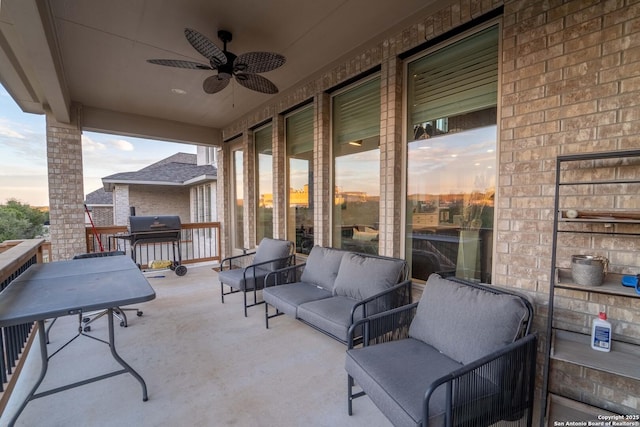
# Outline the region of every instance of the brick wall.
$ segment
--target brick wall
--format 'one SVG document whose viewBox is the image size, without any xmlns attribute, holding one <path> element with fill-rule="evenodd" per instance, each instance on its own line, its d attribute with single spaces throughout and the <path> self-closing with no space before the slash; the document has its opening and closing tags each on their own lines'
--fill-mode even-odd
<svg viewBox="0 0 640 427">
<path fill-rule="evenodd" d="M 556 155 L 640 148 L 640 123 L 637 104 L 640 94 L 640 5 L 619 1 L 587 2 L 517 2 L 506 2 L 504 12 L 499 174 L 499 200 L 496 254 L 495 282 L 529 291 L 537 300 L 537 329 L 543 332 L 551 268 L 550 254 Z M 573 365 L 553 363 L 549 387 L 578 399 L 622 413 L 638 413 L 640 409 L 638 394 L 640 382 L 616 377 Z M 559 324 L 569 329 L 588 332 L 592 320 L 599 310 L 606 310 L 616 326 L 614 333 L 627 340 L 638 342 L 640 327 L 640 301 L 579 292 L 559 291 L 556 301 Z M 638 245 L 630 244 L 621 249 L 615 239 L 574 237 L 559 247 L 559 258 L 566 260 L 581 247 L 606 254 L 620 266 L 629 262 L 637 268 L 640 264 L 637 253 Z M 612 196 L 589 198 L 590 208 L 611 207 Z M 638 208 L 637 188 L 627 188 L 627 195 L 634 199 L 630 207 Z M 640 174 L 637 165 L 633 173 Z"/>
<path fill-rule="evenodd" d="M 156 187 L 134 186 L 129 186 L 129 205 L 135 207 L 136 216 L 175 215 L 180 216 L 181 222 L 190 222 L 190 191 L 188 188 L 176 187 L 164 187 L 160 189 Z"/>
<path fill-rule="evenodd" d="M 402 65 L 397 59 L 399 54 L 409 51 L 503 5 L 498 111 L 499 140 L 493 278 L 493 283 L 517 289 L 530 295 L 536 302 L 535 330 L 540 333 L 540 362 L 546 344 L 544 338 L 550 277 L 556 155 L 563 154 L 632 149 L 640 149 L 640 3 L 636 0 L 591 1 L 531 0 L 502 1 L 459 0 L 425 15 L 419 15 L 405 28 L 362 50 L 248 115 L 222 131 L 226 138 L 242 134 L 250 128 L 311 99 L 316 110 L 316 136 L 314 158 L 314 183 L 316 190 L 315 232 L 318 244 L 326 244 L 325 236 L 330 236 L 330 211 L 321 208 L 330 198 L 330 174 L 328 106 L 330 101 L 326 91 L 377 66 L 381 67 L 382 114 L 381 119 L 381 170 L 382 180 L 380 248 L 387 254 L 397 254 L 401 242 L 399 225 L 403 222 L 401 204 L 403 141 Z M 640 413 L 639 383 L 580 367 L 553 364 L 551 388 L 569 390 L 575 398 L 623 413 Z M 600 296 L 585 300 L 584 294 L 564 292 L 559 297 L 560 319 L 581 330 L 587 328 L 593 315 L 603 306 L 619 322 L 615 333 L 631 341 L 639 339 L 640 301 Z M 628 246 L 611 257 L 635 266 L 640 266 L 636 246 Z M 615 240 L 594 240 L 589 242 L 590 248 L 619 246 Z M 635 200 L 638 188 L 628 188 L 625 200 Z M 281 166 L 275 166 L 274 174 L 285 174 Z M 222 166 L 218 174 L 230 178 Z"/>
<path fill-rule="evenodd" d="M 114 212 L 113 206 L 91 206 L 91 218 L 93 222 L 96 227 L 103 226 L 109 226 L 113 225 L 113 210 Z"/>
<path fill-rule="evenodd" d="M 130 215 L 129 185 L 118 184 L 114 186 L 113 195 L 113 201 L 114 205 L 113 216 L 114 214 L 113 223 L 115 225 L 128 225 L 128 219 Z"/>
</svg>

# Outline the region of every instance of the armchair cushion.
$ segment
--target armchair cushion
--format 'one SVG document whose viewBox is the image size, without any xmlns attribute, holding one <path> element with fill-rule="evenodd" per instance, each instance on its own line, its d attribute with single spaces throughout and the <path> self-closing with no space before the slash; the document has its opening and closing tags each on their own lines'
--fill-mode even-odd
<svg viewBox="0 0 640 427">
<path fill-rule="evenodd" d="M 455 371 L 462 365 L 443 354 L 433 347 L 418 340 L 409 338 L 361 348 L 348 350 L 345 365 L 347 371 L 366 392 L 370 398 L 395 426 L 420 426 L 423 415 L 423 402 L 426 386 L 447 373 Z M 485 379 L 476 376 L 473 380 L 477 387 L 472 393 L 469 388 L 461 387 L 454 393 L 454 406 L 474 400 L 480 403 L 479 408 L 491 404 L 500 391 L 497 386 Z M 429 425 L 441 425 L 446 407 L 445 387 L 439 387 L 430 400 L 429 412 L 430 416 Z M 467 413 L 470 420 L 478 414 Z"/>
<path fill-rule="evenodd" d="M 330 292 L 334 291 L 334 283 L 340 267 L 342 259 L 345 254 L 344 251 L 328 248 L 318 246 L 314 246 L 309 255 L 301 277 L 301 281 L 314 284 Z"/>
<path fill-rule="evenodd" d="M 291 254 L 291 242 L 284 240 L 265 238 L 263 238 L 259 244 L 253 259 L 253 264 L 258 264 L 272 260 L 278 259 L 278 261 L 268 264 L 262 265 L 260 268 L 272 271 L 283 268 L 287 265 L 286 257 Z"/>
<path fill-rule="evenodd" d="M 244 291 L 253 290 L 257 283 L 260 290 L 264 284 L 264 278 L 271 271 L 257 267 L 255 268 L 250 267 L 245 269 L 239 269 L 225 270 L 218 273 L 219 282 L 224 284 L 234 289 Z"/>
<path fill-rule="evenodd" d="M 469 363 L 493 352 L 513 342 L 518 336 L 522 324 L 528 316 L 528 312 L 521 299 L 516 296 L 507 294 L 496 294 L 444 279 L 433 273 L 427 281 L 414 318 L 409 329 L 409 336 L 433 346 L 449 357 L 463 364 Z"/>
<path fill-rule="evenodd" d="M 359 255 L 354 253 L 347 253 L 343 256 L 335 283 L 335 294 L 339 296 L 344 296 L 358 300 L 362 300 L 384 291 L 394 286 L 399 283 L 400 276 L 404 267 L 404 261 L 391 259 Z"/>
<path fill-rule="evenodd" d="M 263 298 L 266 303 L 271 305 L 287 315 L 297 317 L 297 309 L 301 304 L 321 299 L 328 298 L 332 296 L 331 292 L 316 285 L 304 282 L 298 282 L 275 286 L 271 286 L 265 289 L 263 293 Z"/>
</svg>

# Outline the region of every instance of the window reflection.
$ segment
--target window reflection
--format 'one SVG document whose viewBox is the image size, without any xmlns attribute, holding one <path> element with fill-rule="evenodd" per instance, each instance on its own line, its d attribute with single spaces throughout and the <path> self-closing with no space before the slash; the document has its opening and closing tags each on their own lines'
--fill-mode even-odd
<svg viewBox="0 0 640 427">
<path fill-rule="evenodd" d="M 243 151 L 237 150 L 233 152 L 233 161 L 234 175 L 233 196 L 232 200 L 235 200 L 234 211 L 235 222 L 234 225 L 234 247 L 240 249 L 244 248 L 244 220 L 243 205 L 244 197 L 243 192 L 244 184 L 243 161 Z"/>
<path fill-rule="evenodd" d="M 337 148 L 334 165 L 335 171 L 334 212 L 333 217 L 336 228 L 333 239 L 333 246 L 357 252 L 374 254 L 378 254 L 379 228 L 380 178 L 379 174 L 380 162 L 379 136 L 360 141 L 356 144 L 343 144 Z"/>
<path fill-rule="evenodd" d="M 264 237 L 273 238 L 273 166 L 272 143 L 272 127 L 270 125 L 255 132 L 254 137 L 257 158 L 256 165 L 257 197 L 256 222 L 256 242 L 260 242 Z"/>
<path fill-rule="evenodd" d="M 495 167 L 496 125 L 467 130 L 415 140 L 408 143 L 407 212 L 407 253 L 412 259 L 412 274 L 414 278 L 425 280 L 434 272 L 490 282 L 492 236 L 496 179 Z"/>
<path fill-rule="evenodd" d="M 313 183 L 311 166 L 312 162 L 311 159 L 297 158 L 291 157 L 289 160 L 289 176 L 290 182 L 289 189 L 289 213 L 288 211 L 289 224 L 295 228 L 289 232 L 290 239 L 295 239 L 297 253 L 309 254 L 314 244 L 313 237 L 313 200 L 310 183 Z"/>
<path fill-rule="evenodd" d="M 297 253 L 309 254 L 314 244 L 313 229 L 313 142 L 314 138 L 313 121 L 313 107 L 307 107 L 289 116 L 285 120 L 286 132 L 287 156 L 287 182 L 289 190 L 287 197 L 287 238 L 295 242 Z"/>
</svg>

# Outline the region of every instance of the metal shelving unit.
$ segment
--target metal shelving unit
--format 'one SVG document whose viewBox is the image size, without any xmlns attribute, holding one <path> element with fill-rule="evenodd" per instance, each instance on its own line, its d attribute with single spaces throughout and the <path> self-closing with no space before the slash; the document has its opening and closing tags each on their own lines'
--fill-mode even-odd
<svg viewBox="0 0 640 427">
<path fill-rule="evenodd" d="M 603 414 L 607 411 L 549 392 L 549 372 L 552 361 L 557 360 L 640 381 L 640 346 L 615 340 L 610 353 L 594 352 L 590 347 L 590 336 L 585 333 L 560 329 L 554 325 L 554 303 L 556 296 L 556 288 L 576 292 L 599 293 L 625 298 L 640 298 L 635 289 L 621 286 L 622 274 L 608 274 L 602 285 L 590 287 L 573 283 L 571 277 L 571 270 L 558 266 L 558 236 L 564 233 L 583 234 L 591 237 L 597 235 L 631 238 L 640 237 L 640 211 L 625 211 L 613 209 L 607 212 L 584 209 L 580 211 L 578 218 L 569 218 L 562 209 L 560 200 L 564 197 L 591 197 L 592 193 L 579 191 L 569 192 L 570 196 L 563 195 L 561 191 L 563 187 L 573 186 L 579 188 L 586 186 L 640 184 L 640 179 L 617 178 L 608 180 L 597 178 L 589 181 L 571 180 L 563 181 L 563 165 L 582 161 L 585 166 L 581 170 L 594 167 L 587 165 L 610 159 L 640 158 L 640 150 L 558 156 L 556 163 L 556 176 L 551 269 L 547 329 L 546 333 L 547 341 L 543 378 L 543 400 L 541 416 L 541 425 L 545 425 L 548 417 L 564 416 L 576 420 L 582 419 L 586 421 L 593 419 L 594 414 Z"/>
</svg>

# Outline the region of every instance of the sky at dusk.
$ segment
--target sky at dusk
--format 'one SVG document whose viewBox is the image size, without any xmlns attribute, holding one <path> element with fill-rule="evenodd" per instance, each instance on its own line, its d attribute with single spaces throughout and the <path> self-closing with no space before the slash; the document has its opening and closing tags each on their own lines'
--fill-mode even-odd
<svg viewBox="0 0 640 427">
<path fill-rule="evenodd" d="M 33 206 L 48 206 L 48 188 L 46 146 L 46 133 L 45 116 L 25 113 L 20 109 L 4 88 L 0 85 L 0 205 L 11 199 Z M 196 146 L 178 143 L 173 143 L 89 132 L 83 132 L 82 139 L 83 151 L 84 191 L 85 195 L 101 187 L 102 183 L 101 178 L 119 172 L 135 171 L 179 152 L 196 153 Z"/>
</svg>

